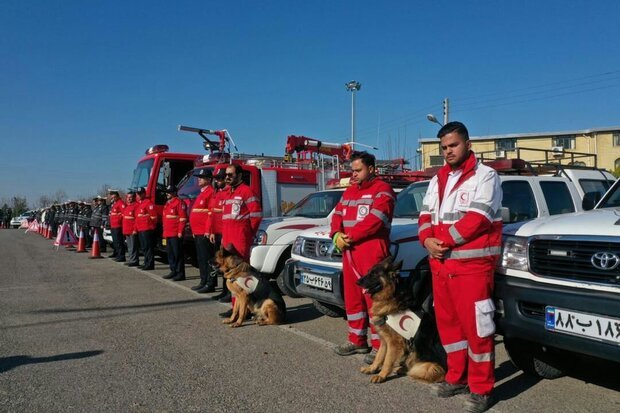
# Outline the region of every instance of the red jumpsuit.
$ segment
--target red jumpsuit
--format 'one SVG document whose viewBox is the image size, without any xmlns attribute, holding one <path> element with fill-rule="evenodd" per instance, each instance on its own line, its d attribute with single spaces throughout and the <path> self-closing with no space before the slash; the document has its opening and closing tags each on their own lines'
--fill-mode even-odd
<svg viewBox="0 0 620 413">
<path fill-rule="evenodd" d="M 350 342 L 358 346 L 367 346 L 367 331 L 369 324 L 370 312 L 372 301 L 369 295 L 363 293 L 362 288 L 355 284 L 359 277 L 363 276 L 375 265 L 389 255 L 389 236 L 396 195 L 390 186 L 376 177 L 359 185 L 355 184 L 346 189 L 335 209 L 331 224 L 330 236 L 333 237 L 336 232 L 341 232 L 349 236 L 351 240 L 351 248 L 343 252 L 344 297 L 348 326 L 348 338 Z M 380 338 L 370 324 L 372 348 L 378 349 L 380 344 Z"/>
<path fill-rule="evenodd" d="M 419 235 L 422 245 L 428 237 L 438 238 L 450 249 L 443 260 L 430 258 L 433 285 L 434 307 L 440 338 L 448 357 L 448 371 L 445 380 L 451 384 L 468 384 L 472 393 L 486 395 L 491 393 L 494 385 L 494 336 L 495 326 L 493 322 L 494 306 L 492 299 L 494 269 L 501 250 L 501 238 L 502 224 L 500 207 L 502 199 L 501 184 L 496 171 L 477 162 L 473 152 L 459 170 L 453 172 L 449 165 L 444 166 L 430 183 L 419 218 Z M 448 182 L 455 184 L 449 192 L 445 193 Z"/>
<path fill-rule="evenodd" d="M 135 230 L 135 211 L 137 203 L 135 202 L 126 204 L 123 210 L 122 229 L 123 235 L 127 236 L 132 235 Z"/>
<path fill-rule="evenodd" d="M 183 233 L 187 219 L 186 204 L 176 196 L 168 201 L 164 207 L 162 221 L 163 219 L 163 238 L 174 238 Z"/>
<path fill-rule="evenodd" d="M 207 221 L 207 228 L 206 232 L 210 234 L 222 235 L 222 213 L 224 206 L 225 201 L 228 197 L 226 189 L 216 190 L 215 195 L 210 198 L 209 207 L 209 217 Z"/>
<path fill-rule="evenodd" d="M 110 211 L 109 215 L 110 223 L 110 227 L 113 229 L 118 228 L 122 228 L 123 212 L 124 207 L 125 209 L 125 204 L 123 200 L 119 199 L 113 205 Z"/>
<path fill-rule="evenodd" d="M 231 244 L 239 254 L 249 263 L 250 257 L 251 247 L 262 217 L 262 212 L 259 200 L 252 191 L 246 184 L 241 183 L 235 187 L 228 188 L 223 191 L 226 193 L 222 215 L 222 246 L 227 249 Z"/>
<path fill-rule="evenodd" d="M 153 204 L 150 199 L 146 198 L 139 202 L 135 212 L 136 219 L 135 226 L 136 230 L 139 232 L 150 230 L 154 230 L 156 228 L 157 220 L 157 213 Z"/>
<path fill-rule="evenodd" d="M 207 226 L 207 221 L 209 213 L 209 203 L 214 194 L 214 190 L 212 186 L 209 185 L 202 188 L 201 191 L 195 200 L 192 207 L 189 218 L 190 220 L 190 225 L 193 235 L 205 235 Z"/>
</svg>

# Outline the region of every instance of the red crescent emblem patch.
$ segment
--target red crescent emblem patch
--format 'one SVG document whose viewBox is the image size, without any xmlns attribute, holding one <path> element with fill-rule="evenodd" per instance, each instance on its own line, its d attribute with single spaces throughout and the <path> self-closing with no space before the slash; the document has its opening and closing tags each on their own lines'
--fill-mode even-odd
<svg viewBox="0 0 620 413">
<path fill-rule="evenodd" d="M 402 316 L 399 322 L 399 326 L 403 331 L 407 331 L 404 327 L 404 323 L 406 319 L 411 319 L 413 322 L 413 318 L 412 317 L 408 315 L 403 315 L 405 316 Z"/>
<path fill-rule="evenodd" d="M 245 287 L 249 288 L 248 283 L 252 281 L 251 278 L 249 278 L 249 277 L 245 279 L 244 283 Z"/>
</svg>

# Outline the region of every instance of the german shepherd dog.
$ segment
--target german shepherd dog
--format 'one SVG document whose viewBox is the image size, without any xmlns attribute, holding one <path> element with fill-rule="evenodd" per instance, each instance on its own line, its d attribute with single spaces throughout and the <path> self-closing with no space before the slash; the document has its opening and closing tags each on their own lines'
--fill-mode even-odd
<svg viewBox="0 0 620 413">
<path fill-rule="evenodd" d="M 357 284 L 366 290 L 372 297 L 372 321 L 380 336 L 381 344 L 373 363 L 369 366 L 361 368 L 361 372 L 367 374 L 378 374 L 371 377 L 371 383 L 380 383 L 385 381 L 391 373 L 406 374 L 412 379 L 429 383 L 443 381 L 447 369 L 446 354 L 440 343 L 434 315 L 431 310 L 427 312 L 418 307 L 416 314 L 421 315 L 418 329 L 412 339 L 407 340 L 386 322 L 387 316 L 401 313 L 412 308 L 413 298 L 410 288 L 399 288 L 399 273 L 403 261 L 394 264 L 392 257 L 388 257 L 376 265 L 363 277 L 358 280 Z"/>
<path fill-rule="evenodd" d="M 222 321 L 226 324 L 230 324 L 232 328 L 241 326 L 248 315 L 248 311 L 254 315 L 255 320 L 257 325 L 276 325 L 281 324 L 285 321 L 286 305 L 280 293 L 271 287 L 269 280 L 259 273 L 239 256 L 233 248 L 229 250 L 222 247 L 215 255 L 215 263 L 222 272 L 228 288 L 236 298 L 231 317 Z M 251 294 L 241 286 L 236 280 L 250 280 L 253 275 L 258 281 L 254 290 Z"/>
</svg>

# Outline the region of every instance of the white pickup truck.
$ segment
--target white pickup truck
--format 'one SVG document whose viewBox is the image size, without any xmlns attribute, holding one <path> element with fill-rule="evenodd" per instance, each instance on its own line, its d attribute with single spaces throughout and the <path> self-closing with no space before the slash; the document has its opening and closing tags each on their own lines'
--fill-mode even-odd
<svg viewBox="0 0 620 413">
<path fill-rule="evenodd" d="M 296 237 L 302 232 L 311 228 L 327 225 L 330 221 L 334 209 L 341 197 L 345 188 L 338 188 L 316 192 L 308 195 L 300 201 L 282 217 L 266 218 L 262 220 L 251 251 L 251 265 L 260 272 L 268 275 L 272 278 L 278 278 L 278 285 L 283 292 L 293 296 L 293 291 L 288 291 L 279 276 L 284 268 L 285 263 L 290 257 L 291 247 Z"/>
<path fill-rule="evenodd" d="M 581 193 L 602 194 L 609 186 L 613 175 L 596 170 L 579 170 L 570 178 L 563 176 L 530 176 L 500 175 L 503 192 L 503 205 L 507 210 L 504 222 L 511 223 L 521 222 L 536 218 L 579 211 L 583 210 Z M 324 314 L 331 316 L 339 316 L 343 314 L 342 259 L 341 255 L 333 253 L 332 241 L 329 237 L 329 227 L 320 227 L 307 230 L 299 235 L 293 245 L 291 258 L 287 263 L 282 274 L 285 287 L 296 296 L 311 297 L 316 308 Z M 415 297 L 427 297 L 431 290 L 426 250 L 419 244 L 417 219 L 429 181 L 413 183 L 398 195 L 390 237 L 392 254 L 397 261 L 403 260 L 401 276 L 408 278 Z M 422 305 L 422 300 L 413 304 Z"/>
<path fill-rule="evenodd" d="M 498 331 L 504 336 L 505 346 L 513 362 L 525 372 L 548 378 L 558 377 L 566 365 L 565 360 L 574 360 L 566 354 L 575 353 L 620 362 L 620 180 L 616 182 L 592 210 L 534 220 L 519 226 L 505 228 L 503 253 L 495 275 Z M 590 193 L 584 200 L 584 205 L 592 202 Z"/>
</svg>

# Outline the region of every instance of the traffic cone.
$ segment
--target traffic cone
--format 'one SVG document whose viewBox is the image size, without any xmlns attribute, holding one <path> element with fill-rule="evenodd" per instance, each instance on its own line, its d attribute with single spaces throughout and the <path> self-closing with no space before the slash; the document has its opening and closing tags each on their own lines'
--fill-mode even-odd
<svg viewBox="0 0 620 413">
<path fill-rule="evenodd" d="M 93 238 L 91 254 L 90 259 L 101 258 L 103 258 L 100 253 L 100 246 L 99 233 L 98 228 L 95 228 Z"/>
<path fill-rule="evenodd" d="M 78 240 L 78 244 L 76 252 L 80 253 L 85 252 L 87 252 L 86 247 L 85 235 L 84 234 L 83 228 L 80 228 L 79 238 Z"/>
</svg>

